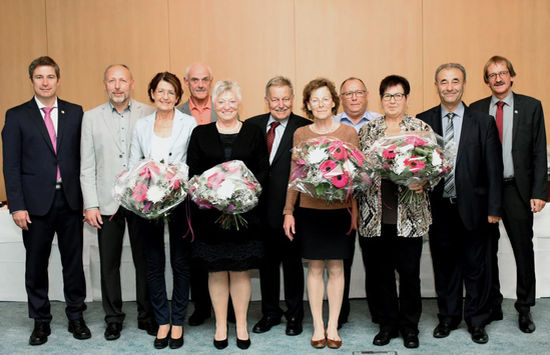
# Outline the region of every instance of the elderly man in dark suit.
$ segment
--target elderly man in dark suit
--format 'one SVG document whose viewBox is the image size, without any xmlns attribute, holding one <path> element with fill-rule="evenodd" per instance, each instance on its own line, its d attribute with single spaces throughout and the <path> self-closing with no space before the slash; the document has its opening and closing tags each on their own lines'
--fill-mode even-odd
<svg viewBox="0 0 550 355">
<path fill-rule="evenodd" d="M 294 132 L 298 128 L 311 123 L 305 118 L 295 115 L 292 111 L 294 95 L 291 81 L 284 77 L 278 76 L 273 78 L 267 83 L 265 100 L 271 112 L 247 119 L 245 124 L 252 124 L 260 127 L 265 134 L 269 155 L 270 168 L 268 180 L 261 201 L 265 219 L 264 223 L 266 251 L 264 263 L 260 268 L 260 280 L 262 300 L 262 317 L 253 327 L 254 333 L 263 333 L 268 331 L 275 325 L 280 323 L 283 312 L 279 306 L 280 278 L 280 265 L 283 265 L 284 290 L 287 309 L 284 313 L 287 320 L 286 335 L 299 335 L 302 331 L 304 278 L 302 264 L 298 246 L 286 237 L 283 230 L 283 212 L 290 170 L 291 152 Z"/>
<path fill-rule="evenodd" d="M 462 318 L 462 312 L 473 341 L 482 344 L 489 340 L 485 329 L 489 316 L 488 299 L 491 281 L 489 248 L 491 224 L 498 223 L 501 213 L 502 167 L 501 148 L 495 123 L 491 116 L 470 109 L 461 100 L 466 79 L 466 72 L 462 65 L 455 63 L 448 63 L 438 67 L 435 74 L 435 85 L 439 93 L 441 104 L 416 116 L 431 126 L 435 132 L 444 137 L 446 145 L 454 143 L 457 147 L 454 169 L 437 185 L 430 195 L 433 223 L 429 232 L 430 244 L 439 312 L 439 323 L 432 334 L 439 339 L 448 336 L 452 330 L 456 329 Z M 463 306 L 463 284 L 467 292 Z"/>
<path fill-rule="evenodd" d="M 502 219 L 514 253 L 517 269 L 517 282 L 515 307 L 519 314 L 518 323 L 520 330 L 527 334 L 535 331 L 535 326 L 530 313 L 530 307 L 535 306 L 535 269 L 533 245 L 533 214 L 543 210 L 548 196 L 548 185 L 545 124 L 541 102 L 531 97 L 512 92 L 513 81 L 516 74 L 511 62 L 506 57 L 494 56 L 489 59 L 484 68 L 484 80 L 491 90 L 493 95 L 471 104 L 470 108 L 491 114 L 495 119 L 503 149 L 502 156 L 504 169 L 503 210 Z M 500 234 L 498 228 L 495 228 L 494 238 L 492 238 L 493 263 L 492 304 L 491 320 L 502 320 L 502 296 L 500 289 L 497 253 Z"/>
<path fill-rule="evenodd" d="M 79 180 L 81 123 L 83 112 L 82 107 L 56 98 L 56 91 L 60 82 L 59 66 L 49 57 L 39 57 L 30 63 L 29 74 L 35 95 L 31 100 L 8 110 L 2 132 L 3 150 L 3 168 L 9 207 L 14 221 L 22 230 L 23 240 L 26 251 L 25 283 L 28 296 L 29 317 L 34 319 L 34 329 L 29 340 L 30 345 L 39 345 L 45 343 L 50 332 L 50 322 L 52 318 L 48 296 L 48 265 L 53 238 L 56 232 L 62 261 L 66 315 L 69 321 L 68 329 L 77 340 L 90 338 L 91 334 L 84 320 L 86 289 L 82 258 L 83 243 L 82 200 Z"/>
</svg>

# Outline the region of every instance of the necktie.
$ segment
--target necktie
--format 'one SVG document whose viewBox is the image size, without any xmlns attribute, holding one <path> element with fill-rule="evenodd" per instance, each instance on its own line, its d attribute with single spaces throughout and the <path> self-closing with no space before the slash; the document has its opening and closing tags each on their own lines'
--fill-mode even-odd
<svg viewBox="0 0 550 355">
<path fill-rule="evenodd" d="M 444 197 L 455 197 L 456 195 L 455 189 L 454 172 L 455 170 L 453 165 L 453 168 L 448 174 L 445 179 L 444 186 Z M 454 141 L 454 128 L 453 119 L 455 114 L 451 112 L 446 115 L 447 119 L 447 124 L 446 124 L 444 140 L 445 140 L 445 146 L 449 143 Z"/>
<path fill-rule="evenodd" d="M 500 141 L 502 142 L 503 138 L 503 107 L 505 103 L 503 101 L 499 101 L 495 104 L 497 105 L 496 116 L 496 123 L 499 134 Z"/>
<path fill-rule="evenodd" d="M 267 133 L 266 138 L 267 145 L 268 151 L 268 157 L 269 155 L 270 157 L 273 144 L 275 137 L 275 130 L 280 124 L 280 122 L 273 122 L 270 124 L 270 128 Z"/>
<path fill-rule="evenodd" d="M 44 116 L 44 120 L 50 139 L 55 153 L 57 153 L 56 136 L 56 134 L 52 119 L 51 118 L 51 112 L 53 109 L 53 107 L 43 107 L 42 109 L 45 114 Z M 60 174 L 59 165 L 57 165 L 57 176 L 56 178 L 58 182 L 60 179 Z"/>
</svg>

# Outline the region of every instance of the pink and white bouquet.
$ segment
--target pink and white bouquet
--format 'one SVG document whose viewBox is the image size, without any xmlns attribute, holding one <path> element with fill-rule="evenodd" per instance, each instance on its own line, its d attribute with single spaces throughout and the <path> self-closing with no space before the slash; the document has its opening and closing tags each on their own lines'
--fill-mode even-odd
<svg viewBox="0 0 550 355">
<path fill-rule="evenodd" d="M 344 201 L 352 197 L 353 193 L 364 189 L 372 183 L 365 165 L 365 158 L 362 152 L 352 145 L 335 138 L 327 137 L 318 137 L 307 140 L 293 149 L 293 155 L 292 162 L 295 168 L 290 180 L 289 187 L 316 198 L 324 200 L 328 203 L 335 201 Z"/>
<path fill-rule="evenodd" d="M 188 167 L 185 163 L 173 164 L 168 164 L 149 159 L 150 160 L 143 160 L 134 166 L 131 170 L 123 171 L 117 178 L 115 182 L 113 196 L 125 208 L 147 219 L 155 219 L 168 216 L 169 211 L 185 200 L 187 193 Z"/>
<path fill-rule="evenodd" d="M 408 186 L 413 183 L 420 184 L 427 182 L 434 187 L 440 179 L 453 169 L 456 150 L 454 145 L 445 145 L 442 137 L 432 132 L 426 131 L 412 131 L 405 134 L 391 135 L 379 138 L 368 150 L 366 154 L 367 162 L 373 173 L 378 175 L 383 179 L 387 179 L 399 185 Z M 401 198 L 400 202 L 409 202 L 414 198 L 422 198 L 409 188 Z"/>
<path fill-rule="evenodd" d="M 221 224 L 221 228 L 228 229 L 235 227 L 238 231 L 241 226 L 247 227 L 247 220 L 239 214 L 249 211 L 257 205 L 262 189 L 261 185 L 253 174 L 241 160 L 232 160 L 217 165 L 205 171 L 199 176 L 195 176 L 189 180 L 189 189 L 188 193 L 192 200 L 202 209 L 210 209 L 214 208 L 222 212 L 222 215 L 215 221 Z"/>
</svg>

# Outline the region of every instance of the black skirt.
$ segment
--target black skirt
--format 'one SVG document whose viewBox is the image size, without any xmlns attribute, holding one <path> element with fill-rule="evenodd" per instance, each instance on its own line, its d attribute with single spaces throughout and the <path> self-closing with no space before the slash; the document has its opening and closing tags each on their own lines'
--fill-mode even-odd
<svg viewBox="0 0 550 355">
<path fill-rule="evenodd" d="M 354 249 L 355 237 L 355 232 L 354 230 L 347 234 L 350 230 L 351 224 L 351 211 L 344 209 L 325 210 L 304 208 L 298 208 L 296 211 L 296 239 L 300 245 L 301 254 L 304 259 L 316 260 L 333 259 L 347 259 L 352 257 Z"/>
</svg>

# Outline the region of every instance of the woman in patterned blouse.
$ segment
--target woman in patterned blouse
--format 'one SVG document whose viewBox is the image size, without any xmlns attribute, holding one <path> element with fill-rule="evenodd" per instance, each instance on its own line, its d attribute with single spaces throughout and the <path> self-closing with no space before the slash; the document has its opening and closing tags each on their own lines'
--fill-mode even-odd
<svg viewBox="0 0 550 355">
<path fill-rule="evenodd" d="M 376 177 L 373 184 L 359 199 L 359 226 L 360 240 L 366 272 L 368 303 L 373 322 L 380 324 L 380 330 L 373 340 L 373 344 L 381 346 L 387 344 L 401 332 L 406 348 L 418 348 L 418 324 L 421 312 L 420 279 L 419 275 L 423 236 L 427 234 L 431 219 L 428 199 L 423 184 L 415 184 L 408 187 L 394 184 L 390 181 Z M 430 127 L 420 120 L 406 114 L 407 103 L 410 87 L 408 80 L 400 76 L 392 75 L 383 79 L 380 85 L 380 95 L 384 112 L 383 116 L 364 125 L 359 133 L 360 148 L 364 153 L 378 139 L 387 135 L 402 134 L 407 131 L 431 131 Z M 413 199 L 413 202 L 401 203 L 398 198 L 409 189 L 423 195 L 421 199 Z M 395 271 L 399 272 L 399 300 L 397 296 Z"/>
</svg>

